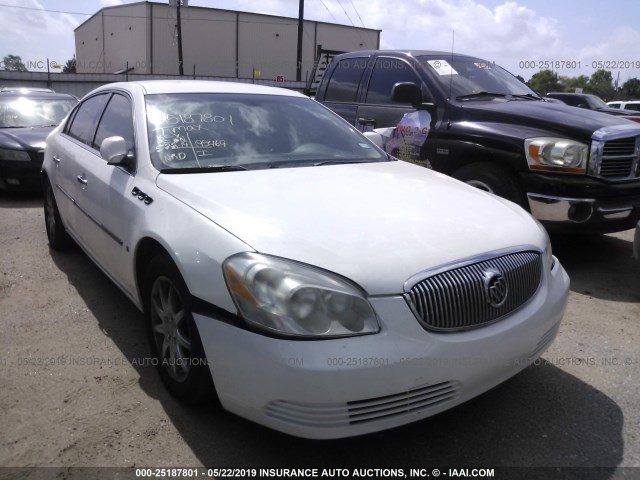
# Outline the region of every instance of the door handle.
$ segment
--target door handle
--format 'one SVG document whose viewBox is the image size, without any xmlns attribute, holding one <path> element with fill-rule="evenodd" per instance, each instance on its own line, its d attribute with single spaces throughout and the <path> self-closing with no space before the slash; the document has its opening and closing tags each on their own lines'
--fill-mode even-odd
<svg viewBox="0 0 640 480">
<path fill-rule="evenodd" d="M 52 158 L 55 163 L 58 164 L 62 161 L 61 160 L 60 157 L 56 154 L 54 154 Z"/>
<path fill-rule="evenodd" d="M 76 177 L 78 182 L 84 185 L 86 185 L 88 182 L 86 178 L 84 177 L 84 173 L 83 175 L 79 175 Z"/>
<path fill-rule="evenodd" d="M 366 126 L 375 126 L 376 123 L 376 119 L 371 117 L 359 117 L 358 120 L 359 125 Z"/>
</svg>

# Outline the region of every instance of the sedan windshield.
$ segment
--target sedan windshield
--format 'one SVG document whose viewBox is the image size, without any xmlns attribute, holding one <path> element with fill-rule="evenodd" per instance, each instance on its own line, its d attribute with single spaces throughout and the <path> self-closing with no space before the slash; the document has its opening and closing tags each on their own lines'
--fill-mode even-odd
<svg viewBox="0 0 640 480">
<path fill-rule="evenodd" d="M 514 76 L 494 63 L 471 57 L 452 57 L 446 58 L 431 55 L 417 57 L 421 64 L 437 78 L 447 92 L 451 91 L 451 97 L 462 101 L 473 100 L 490 100 L 494 98 L 502 98 L 526 100 L 537 100 L 541 98 L 532 90 Z"/>
<path fill-rule="evenodd" d="M 14 128 L 48 126 L 56 126 L 61 122 L 78 101 L 71 99 L 53 99 L 18 97 L 12 96 L 7 98 L 0 98 L 0 128 Z"/>
<path fill-rule="evenodd" d="M 152 163 L 164 173 L 187 173 L 304 166 L 385 161 L 386 156 L 351 126 L 324 107 L 307 98 L 271 95 L 194 93 L 190 94 L 164 94 L 148 95 L 146 99 L 148 130 Z"/>
</svg>

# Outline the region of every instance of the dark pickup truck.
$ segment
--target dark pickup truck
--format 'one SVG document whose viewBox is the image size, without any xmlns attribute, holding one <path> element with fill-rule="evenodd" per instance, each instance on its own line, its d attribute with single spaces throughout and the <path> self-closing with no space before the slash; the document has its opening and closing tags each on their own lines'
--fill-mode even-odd
<svg viewBox="0 0 640 480">
<path fill-rule="evenodd" d="M 606 233 L 634 228 L 640 216 L 640 125 L 626 119 L 546 101 L 511 74 L 494 63 L 470 56 L 440 52 L 407 50 L 403 51 L 358 51 L 336 56 L 327 69 L 318 88 L 316 99 L 363 131 L 396 126 L 393 142 L 411 142 L 411 148 L 398 148 L 390 152 L 399 158 L 421 164 L 518 203 L 551 229 L 577 233 Z"/>
</svg>

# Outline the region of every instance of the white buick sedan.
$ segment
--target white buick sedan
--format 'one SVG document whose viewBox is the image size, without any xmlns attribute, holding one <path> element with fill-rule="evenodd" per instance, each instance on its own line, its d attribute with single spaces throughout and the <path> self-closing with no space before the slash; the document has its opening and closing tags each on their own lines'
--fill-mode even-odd
<svg viewBox="0 0 640 480">
<path fill-rule="evenodd" d="M 150 81 L 109 84 L 89 93 L 48 139 L 43 168 L 46 229 L 50 246 L 60 250 L 75 241 L 145 314 L 151 351 L 163 381 L 173 395 L 186 402 L 202 402 L 216 395 L 225 409 L 279 431 L 308 438 L 337 438 L 377 431 L 419 420 L 460 404 L 513 376 L 540 356 L 556 337 L 567 299 L 569 279 L 552 252 L 545 230 L 520 207 L 430 170 L 390 158 L 371 141 L 317 102 L 289 90 L 241 84 L 193 81 Z"/>
</svg>

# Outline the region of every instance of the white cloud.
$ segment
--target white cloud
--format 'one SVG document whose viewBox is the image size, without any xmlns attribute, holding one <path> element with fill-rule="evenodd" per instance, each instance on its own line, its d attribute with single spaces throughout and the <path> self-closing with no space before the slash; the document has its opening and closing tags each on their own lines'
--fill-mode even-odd
<svg viewBox="0 0 640 480">
<path fill-rule="evenodd" d="M 4 0 L 6 5 L 32 8 L 36 10 L 22 8 L 2 7 L 2 14 L 0 18 L 0 58 L 10 54 L 19 55 L 29 70 L 37 70 L 46 71 L 46 60 L 63 64 L 75 53 L 73 30 L 80 22 L 72 16 L 67 14 L 53 13 L 42 11 L 43 5 L 36 0 L 21 1 L 13 0 Z"/>
<path fill-rule="evenodd" d="M 305 19 L 360 25 L 359 14 L 367 28 L 381 29 L 381 48 L 408 48 L 450 51 L 452 46 L 452 35 L 455 30 L 455 52 L 475 55 L 497 63 L 515 74 L 528 78 L 540 68 L 522 69 L 522 61 L 551 60 L 580 62 L 579 68 L 557 69 L 560 75 L 576 76 L 581 74 L 590 75 L 596 70 L 591 66 L 599 60 L 637 60 L 637 47 L 640 43 L 640 31 L 629 17 L 612 20 L 605 24 L 592 8 L 587 8 L 576 18 L 574 8 L 559 8 L 546 15 L 541 14 L 537 3 L 532 0 L 507 0 L 491 8 L 485 5 L 486 0 L 403 0 L 396 3 L 385 0 L 322 0 L 305 0 Z M 85 17 L 4 7 L 0 7 L 0 57 L 10 53 L 21 55 L 25 59 L 50 57 L 62 63 L 74 54 L 73 30 Z M 296 17 L 298 13 L 298 0 L 205 0 L 190 0 L 192 5 Z M 71 2 L 67 9 L 94 12 L 103 7 L 130 2 L 135 0 L 93 0 L 81 2 Z M 3 0 L 10 5 L 43 8 L 38 0 Z M 640 69 L 621 69 L 621 81 L 634 76 L 640 78 Z"/>
</svg>

